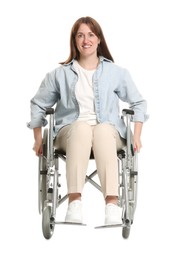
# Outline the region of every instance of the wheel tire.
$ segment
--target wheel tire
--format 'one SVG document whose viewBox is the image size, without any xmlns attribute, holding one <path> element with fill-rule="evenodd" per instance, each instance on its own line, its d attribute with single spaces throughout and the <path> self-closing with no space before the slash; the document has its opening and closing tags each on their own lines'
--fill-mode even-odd
<svg viewBox="0 0 177 260">
<path fill-rule="evenodd" d="M 41 214 L 44 208 L 46 199 L 47 199 L 47 191 L 46 186 L 47 174 L 48 173 L 44 174 L 39 173 L 39 195 L 38 195 L 39 197 L 38 202 L 39 200 L 39 204 L 38 206 L 39 210 L 39 214 Z"/>
<path fill-rule="evenodd" d="M 42 228 L 43 234 L 46 239 L 50 239 L 52 237 L 54 230 L 54 228 L 55 224 L 53 223 L 51 223 L 51 208 L 50 206 L 46 206 L 43 211 L 42 218 Z"/>
<path fill-rule="evenodd" d="M 129 237 L 130 233 L 130 227 L 123 227 L 122 230 L 122 236 L 125 240 L 126 239 Z"/>
<path fill-rule="evenodd" d="M 45 129 L 44 132 L 43 136 L 43 140 L 42 147 L 43 145 L 42 151 L 43 149 L 43 155 L 39 157 L 39 161 L 38 178 L 38 204 L 39 214 L 41 214 L 43 210 L 45 205 L 44 204 L 47 197 L 46 180 L 47 182 L 47 157 L 48 133 L 48 129 Z"/>
</svg>

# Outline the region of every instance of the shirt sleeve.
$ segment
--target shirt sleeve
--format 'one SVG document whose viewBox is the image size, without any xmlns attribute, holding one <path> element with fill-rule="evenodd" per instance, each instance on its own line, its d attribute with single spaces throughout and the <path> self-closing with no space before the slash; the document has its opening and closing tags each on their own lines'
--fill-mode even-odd
<svg viewBox="0 0 177 260">
<path fill-rule="evenodd" d="M 59 96 L 59 93 L 56 87 L 55 72 L 54 70 L 53 72 L 49 73 L 47 73 L 40 86 L 37 92 L 30 102 L 31 114 L 31 121 L 27 123 L 27 127 L 31 129 L 38 127 L 42 127 L 47 125 L 46 114 L 46 109 L 50 107 L 53 107 L 57 100 Z"/>
<path fill-rule="evenodd" d="M 123 102 L 127 102 L 129 104 L 129 108 L 133 110 L 134 111 L 134 115 L 132 117 L 132 121 L 137 122 L 137 121 L 141 122 L 145 122 L 149 117 L 149 116 L 147 113 L 147 102 L 142 96 L 136 86 L 130 74 L 127 69 L 122 69 L 121 81 L 120 88 L 118 93 L 119 97 Z"/>
</svg>

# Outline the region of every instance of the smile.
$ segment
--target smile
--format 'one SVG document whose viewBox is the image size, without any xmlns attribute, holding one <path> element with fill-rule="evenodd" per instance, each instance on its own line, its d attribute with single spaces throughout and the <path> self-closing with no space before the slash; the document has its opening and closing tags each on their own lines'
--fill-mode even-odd
<svg viewBox="0 0 177 260">
<path fill-rule="evenodd" d="M 91 45 L 83 45 L 82 48 L 86 48 L 86 49 L 91 47 Z"/>
</svg>

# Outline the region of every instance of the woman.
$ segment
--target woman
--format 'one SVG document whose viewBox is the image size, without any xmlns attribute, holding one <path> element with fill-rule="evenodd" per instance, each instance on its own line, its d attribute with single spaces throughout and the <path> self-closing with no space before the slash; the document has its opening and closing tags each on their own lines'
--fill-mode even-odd
<svg viewBox="0 0 177 260">
<path fill-rule="evenodd" d="M 140 138 L 143 124 L 147 119 L 146 110 L 146 102 L 142 97 L 132 80 L 130 75 L 127 70 L 115 65 L 106 43 L 101 27 L 92 17 L 82 17 L 75 22 L 72 28 L 70 38 L 70 53 L 69 58 L 53 71 L 47 74 L 42 82 L 38 91 L 31 101 L 31 121 L 28 126 L 34 130 L 34 150 L 37 156 L 41 154 L 42 134 L 41 128 L 47 124 L 45 117 L 45 111 L 47 107 L 53 107 L 56 103 L 55 116 L 54 143 L 55 148 L 60 148 L 66 151 L 66 173 L 68 192 L 68 206 L 65 221 L 70 222 L 82 222 L 82 206 L 81 202 L 82 192 L 85 182 L 85 176 L 90 156 L 91 148 L 94 156 L 105 202 L 105 225 L 121 223 L 121 209 L 118 205 L 118 175 L 117 152 L 123 147 L 126 136 L 126 128 L 119 115 L 119 99 L 129 104 L 130 108 L 134 110 L 134 115 L 132 119 L 134 122 L 134 147 L 139 153 L 141 146 L 141 142 Z"/>
</svg>

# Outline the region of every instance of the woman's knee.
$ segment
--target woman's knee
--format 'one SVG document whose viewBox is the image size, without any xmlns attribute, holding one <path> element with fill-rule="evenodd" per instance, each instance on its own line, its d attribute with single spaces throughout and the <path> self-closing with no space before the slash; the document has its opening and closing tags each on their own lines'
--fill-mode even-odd
<svg viewBox="0 0 177 260">
<path fill-rule="evenodd" d="M 115 127 L 107 123 L 103 123 L 96 125 L 94 128 L 93 132 L 94 138 L 99 138 L 100 140 L 100 138 L 104 140 L 106 138 L 107 140 L 110 136 L 111 137 L 115 138 L 117 133 L 117 130 L 114 128 Z"/>
<path fill-rule="evenodd" d="M 125 144 L 123 140 L 120 136 L 118 132 L 114 126 L 110 124 L 106 123 L 101 123 L 103 124 L 98 124 L 98 125 L 94 127 L 93 134 L 93 145 L 100 144 L 104 143 L 107 147 L 109 146 L 116 145 L 117 150 L 122 149 L 122 148 Z"/>
<path fill-rule="evenodd" d="M 69 136 L 74 136 L 78 138 L 91 138 L 92 136 L 92 129 L 90 125 L 88 123 L 80 121 L 75 121 L 77 122 L 74 122 L 71 126 L 69 130 Z"/>
</svg>

